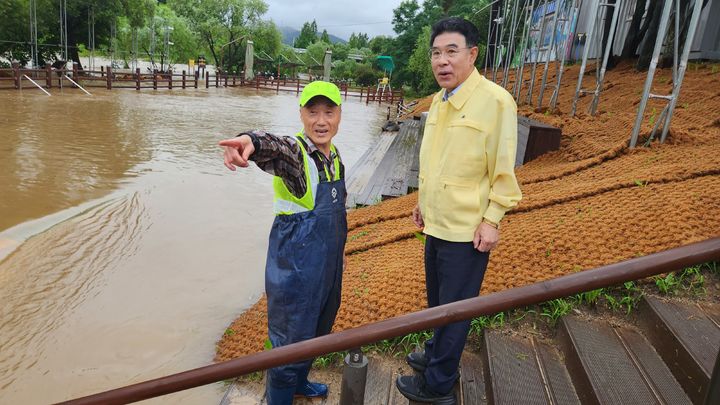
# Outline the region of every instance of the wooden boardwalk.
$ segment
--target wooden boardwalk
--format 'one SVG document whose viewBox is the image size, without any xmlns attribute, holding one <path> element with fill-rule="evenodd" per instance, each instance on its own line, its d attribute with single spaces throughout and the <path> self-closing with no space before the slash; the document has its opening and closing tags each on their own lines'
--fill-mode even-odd
<svg viewBox="0 0 720 405">
<path fill-rule="evenodd" d="M 347 187 L 348 195 L 347 204 L 349 208 L 360 206 L 376 204 L 385 198 L 401 196 L 408 193 L 408 188 L 413 182 L 410 177 L 417 176 L 417 171 L 412 171 L 414 162 L 416 162 L 419 151 L 421 126 L 419 120 L 407 120 L 400 123 L 400 131 L 383 131 L 376 142 L 362 155 L 357 164 L 348 170 L 347 179 Z M 413 183 L 417 185 L 417 180 Z"/>
</svg>

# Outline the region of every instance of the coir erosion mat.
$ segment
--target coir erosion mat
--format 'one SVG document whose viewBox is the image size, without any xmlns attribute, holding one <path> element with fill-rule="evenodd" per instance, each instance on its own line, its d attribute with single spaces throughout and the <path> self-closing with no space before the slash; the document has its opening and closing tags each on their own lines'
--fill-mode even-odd
<svg viewBox="0 0 720 405">
<path fill-rule="evenodd" d="M 564 73 L 557 111 L 520 106 L 519 113 L 564 129 L 561 148 L 519 168 L 517 174 L 523 193 L 523 201 L 503 219 L 500 244 L 492 253 L 481 295 L 541 281 L 714 237 L 720 236 L 720 89 L 720 73 L 716 65 L 691 65 L 687 72 L 667 143 L 628 150 L 627 145 L 645 77 L 626 64 L 608 72 L 597 115 L 593 117 L 585 113 L 591 97 L 580 98 L 577 118 L 569 115 L 577 77 L 578 66 L 568 67 Z M 344 276 L 342 303 L 334 330 L 339 331 L 425 308 L 425 295 L 422 242 L 414 235 L 418 230 L 409 218 L 417 199 L 417 194 L 412 194 L 348 213 L 350 231 L 346 251 L 348 263 Z M 266 302 L 264 297 L 234 321 L 217 344 L 216 361 L 223 361 L 263 350 L 267 333 Z M 661 70 L 656 75 L 654 93 L 667 93 L 672 85 L 670 70 Z M 648 106 L 642 134 L 647 137 L 653 117 L 659 115 L 663 105 L 652 101 Z M 417 104 L 426 110 L 430 101 L 426 99 Z M 589 84 L 594 72 L 587 72 L 585 76 Z"/>
</svg>

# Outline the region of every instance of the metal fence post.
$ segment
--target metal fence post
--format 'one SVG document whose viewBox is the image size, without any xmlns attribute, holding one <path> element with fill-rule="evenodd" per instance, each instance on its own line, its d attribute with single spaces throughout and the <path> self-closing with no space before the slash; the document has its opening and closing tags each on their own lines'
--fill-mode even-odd
<svg viewBox="0 0 720 405">
<path fill-rule="evenodd" d="M 340 405 L 363 405 L 364 401 L 368 363 L 368 359 L 363 354 L 360 348 L 352 349 L 345 359 L 345 365 L 343 369 L 343 375 L 341 388 Z"/>
</svg>

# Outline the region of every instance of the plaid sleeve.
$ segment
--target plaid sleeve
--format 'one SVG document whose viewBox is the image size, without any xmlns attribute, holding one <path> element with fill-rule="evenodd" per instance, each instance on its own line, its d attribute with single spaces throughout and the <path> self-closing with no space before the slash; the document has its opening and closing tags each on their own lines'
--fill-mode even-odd
<svg viewBox="0 0 720 405">
<path fill-rule="evenodd" d="M 254 161 L 261 170 L 281 178 L 289 190 L 295 197 L 300 198 L 306 193 L 306 182 L 304 169 L 302 152 L 295 138 L 284 136 L 282 137 L 262 131 L 256 130 L 243 132 L 237 136 L 246 135 L 251 137 L 255 151 L 250 157 L 250 160 Z"/>
</svg>

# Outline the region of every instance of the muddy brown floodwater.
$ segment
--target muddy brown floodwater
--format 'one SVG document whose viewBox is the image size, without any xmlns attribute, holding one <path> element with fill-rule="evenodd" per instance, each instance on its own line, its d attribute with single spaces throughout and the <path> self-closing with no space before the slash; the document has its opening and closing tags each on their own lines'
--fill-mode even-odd
<svg viewBox="0 0 720 405">
<path fill-rule="evenodd" d="M 0 117 L 0 402 L 11 404 L 42 404 L 69 399 L 212 363 L 216 343 L 225 327 L 262 295 L 265 248 L 272 217 L 271 177 L 256 168 L 232 173 L 223 166 L 217 141 L 243 129 L 262 128 L 288 136 L 300 129 L 296 95 L 264 93 L 239 89 L 210 89 L 145 92 L 94 89 L 89 97 L 76 90 L 54 91 L 50 98 L 35 90 L 1 91 Z M 379 133 L 386 108 L 348 100 L 343 107 L 343 119 L 336 142 L 348 167 L 352 166 Z M 218 384 L 186 391 L 146 402 L 156 403 L 211 404 L 220 401 L 224 387 Z"/>
</svg>

